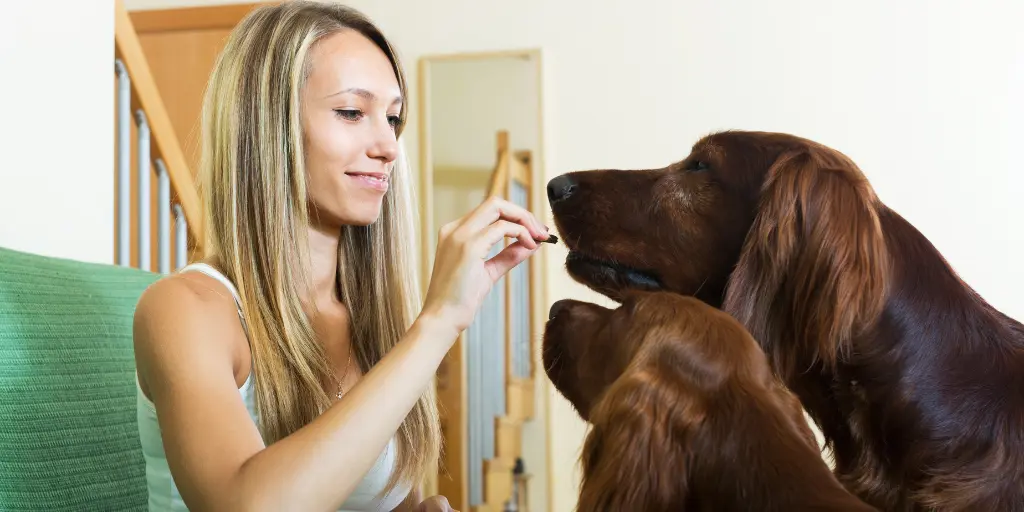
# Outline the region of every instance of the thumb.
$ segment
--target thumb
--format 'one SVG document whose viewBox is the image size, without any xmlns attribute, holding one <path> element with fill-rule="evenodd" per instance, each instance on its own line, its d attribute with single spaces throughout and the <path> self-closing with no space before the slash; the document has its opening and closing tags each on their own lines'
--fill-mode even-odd
<svg viewBox="0 0 1024 512">
<path fill-rule="evenodd" d="M 438 495 L 435 499 L 440 511 L 447 512 L 454 511 L 446 497 L 442 495 Z"/>
<path fill-rule="evenodd" d="M 492 282 L 496 282 L 510 270 L 518 265 L 534 253 L 538 248 L 530 249 L 518 241 L 507 246 L 500 252 L 485 263 L 485 267 Z"/>
</svg>

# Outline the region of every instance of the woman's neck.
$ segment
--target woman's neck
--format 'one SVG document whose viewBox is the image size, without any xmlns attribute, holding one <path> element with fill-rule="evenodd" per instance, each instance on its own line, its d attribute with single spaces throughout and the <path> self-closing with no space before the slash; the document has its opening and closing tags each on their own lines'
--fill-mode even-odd
<svg viewBox="0 0 1024 512">
<path fill-rule="evenodd" d="M 342 231 L 335 229 L 326 229 L 315 226 L 310 226 L 308 233 L 309 252 L 312 301 L 318 305 L 326 305 L 336 303 L 339 299 L 337 292 L 337 278 L 339 245 Z"/>
</svg>

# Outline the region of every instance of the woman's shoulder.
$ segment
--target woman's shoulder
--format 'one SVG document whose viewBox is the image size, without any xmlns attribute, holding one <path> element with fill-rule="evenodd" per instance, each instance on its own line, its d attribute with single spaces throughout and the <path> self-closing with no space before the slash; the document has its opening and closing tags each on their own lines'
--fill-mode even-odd
<svg viewBox="0 0 1024 512">
<path fill-rule="evenodd" d="M 203 272 L 185 271 L 167 275 L 148 286 L 141 295 L 136 306 L 135 319 L 173 319 L 176 323 L 181 322 L 192 324 L 213 324 L 237 322 L 237 308 L 233 292 L 227 285 L 216 278 Z"/>
<path fill-rule="evenodd" d="M 215 277 L 199 272 L 188 271 L 171 274 L 156 281 L 144 290 L 137 303 L 134 316 L 133 339 L 140 372 L 140 379 L 144 380 L 149 368 L 181 364 L 187 365 L 197 357 L 206 358 L 212 357 L 223 358 L 233 367 L 239 367 L 238 363 L 247 359 L 242 353 L 247 346 L 244 331 L 239 321 L 238 311 L 232 291 Z"/>
</svg>

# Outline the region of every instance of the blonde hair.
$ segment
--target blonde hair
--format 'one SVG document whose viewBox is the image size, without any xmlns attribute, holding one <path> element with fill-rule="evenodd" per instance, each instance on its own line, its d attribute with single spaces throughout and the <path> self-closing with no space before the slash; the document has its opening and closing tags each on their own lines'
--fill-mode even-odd
<svg viewBox="0 0 1024 512">
<path fill-rule="evenodd" d="M 390 59 L 404 98 L 407 90 L 403 70 L 393 48 L 377 28 L 359 12 L 340 5 L 301 1 L 291 1 L 255 9 L 233 31 L 213 70 L 203 103 L 201 184 L 206 210 L 206 255 L 214 258 L 239 291 L 253 357 L 259 429 L 268 445 L 303 427 L 331 405 L 322 383 L 333 381 L 333 371 L 300 300 L 311 285 L 305 232 L 309 222 L 301 115 L 301 96 L 310 68 L 310 49 L 323 37 L 345 30 L 356 30 L 377 44 Z M 342 301 L 350 307 L 353 356 L 365 373 L 403 337 L 419 307 L 420 292 L 413 262 L 408 260 L 414 249 L 412 177 L 402 156 L 395 163 L 379 221 L 368 226 L 345 226 L 339 248 L 338 287 Z M 401 480 L 416 486 L 437 465 L 440 440 L 438 416 L 432 389 L 423 395 L 402 423 L 397 436 L 397 468 L 387 488 L 391 490 Z M 400 135 L 408 113 L 403 103 L 396 133 Z"/>
</svg>

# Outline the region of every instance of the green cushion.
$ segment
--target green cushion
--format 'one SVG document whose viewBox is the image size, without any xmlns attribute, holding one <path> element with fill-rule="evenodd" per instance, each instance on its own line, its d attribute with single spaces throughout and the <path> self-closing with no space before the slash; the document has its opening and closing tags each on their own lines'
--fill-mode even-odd
<svg viewBox="0 0 1024 512">
<path fill-rule="evenodd" d="M 132 338 L 133 309 L 142 291 L 161 275 L 129 268 L 52 258 L 0 248 L 0 510 L 145 510 L 147 503 L 145 468 L 137 431 L 135 405 L 136 390 Z"/>
</svg>

